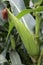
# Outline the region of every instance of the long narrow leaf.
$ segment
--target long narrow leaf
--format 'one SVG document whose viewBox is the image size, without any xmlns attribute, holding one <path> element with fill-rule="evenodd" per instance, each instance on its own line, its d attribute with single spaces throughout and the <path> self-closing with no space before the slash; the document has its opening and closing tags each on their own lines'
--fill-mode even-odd
<svg viewBox="0 0 43 65">
<path fill-rule="evenodd" d="M 36 13 L 34 12 L 39 12 L 43 11 L 43 6 L 40 6 L 34 9 L 26 9 L 24 10 L 15 17 L 20 18 L 25 15 L 32 12 Z"/>
</svg>

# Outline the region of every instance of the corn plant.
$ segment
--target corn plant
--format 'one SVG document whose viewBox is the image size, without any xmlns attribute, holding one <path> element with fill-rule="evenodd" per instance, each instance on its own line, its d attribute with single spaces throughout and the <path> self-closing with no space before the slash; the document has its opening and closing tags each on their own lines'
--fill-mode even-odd
<svg viewBox="0 0 43 65">
<path fill-rule="evenodd" d="M 3 44 L 1 44 L 0 47 L 0 51 L 1 55 L 0 53 L 0 58 L 3 57 L 2 61 L 0 60 L 1 65 L 4 61 L 4 64 L 7 65 L 5 64 L 12 65 L 16 65 L 14 64 L 21 65 L 23 64 L 28 65 L 43 65 L 43 0 L 39 0 L 41 1 L 37 0 L 36 1 L 34 0 L 30 1 L 30 0 L 29 1 L 27 0 L 27 3 L 26 0 L 23 1 L 23 5 L 25 2 L 24 11 L 23 9 L 21 10 L 19 6 L 18 8 L 19 4 L 16 5 L 15 3 L 17 2 L 14 0 L 15 1 L 10 0 L 6 1 L 6 0 L 1 1 L 0 1 L 0 2 L 5 4 L 6 6 L 2 11 L 2 17 L 1 21 L 3 18 L 4 22 L 3 25 L 0 26 L 0 34 L 1 42 L 5 43 Z M 27 22 L 29 22 L 33 23 L 34 22 L 34 24 L 32 28 L 30 24 L 29 26 L 26 22 L 27 20 L 25 20 L 25 18 L 26 14 L 29 18 L 30 15 L 30 21 Z M 31 7 L 27 6 L 31 3 L 28 2 L 33 2 L 33 4 Z M 33 19 L 35 21 L 32 22 L 31 22 Z M 12 6 L 14 3 L 14 7 Z M 15 9 L 12 8 L 16 7 L 15 8 Z M 17 12 L 15 12 L 15 11 L 19 11 Z M 13 13 L 13 9 L 14 11 Z M 32 20 L 31 19 L 32 17 Z"/>
</svg>

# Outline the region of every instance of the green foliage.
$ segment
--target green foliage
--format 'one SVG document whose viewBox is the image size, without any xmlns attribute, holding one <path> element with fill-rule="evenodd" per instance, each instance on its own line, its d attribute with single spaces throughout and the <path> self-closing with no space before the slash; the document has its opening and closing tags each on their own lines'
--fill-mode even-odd
<svg viewBox="0 0 43 65">
<path fill-rule="evenodd" d="M 40 35 L 40 27 L 41 21 L 41 17 L 39 13 L 36 13 L 36 36 L 39 37 Z"/>
<path fill-rule="evenodd" d="M 15 65 L 16 63 L 17 65 L 20 64 L 20 65 L 25 64 L 25 65 L 43 65 L 43 0 L 31 0 L 33 4 L 33 7 L 32 8 L 29 7 L 29 4 L 30 4 L 30 0 L 23 0 L 23 1 L 20 0 L 22 3 L 21 4 L 15 4 L 16 3 L 16 0 L 14 1 L 13 0 L 8 0 L 8 1 L 7 0 L 0 0 L 0 4 L 3 4 L 0 6 L 0 63 L 1 65 L 6 65 L 7 64 L 7 65 Z M 8 7 L 6 8 L 8 13 L 8 20 L 5 20 L 3 19 L 1 14 L 2 14 L 2 11 L 5 7 Z M 33 19 L 30 17 L 30 20 L 28 21 L 30 23 L 30 21 L 32 22 L 31 25 L 32 28 L 34 27 L 34 30 L 32 29 L 33 32 L 31 32 L 30 28 L 28 26 L 31 24 L 27 25 L 27 20 L 28 20 L 28 18 L 30 16 L 26 17 L 27 18 L 27 20 L 25 19 L 25 16 L 30 15 L 33 17 Z M 32 27 L 32 23 L 34 24 L 34 23 L 33 23 L 34 22 L 33 19 L 35 20 L 35 25 Z M 24 22 L 22 22 L 22 20 L 25 21 L 25 23 Z M 14 6 L 12 6 L 12 2 Z M 24 5 L 24 8 L 23 7 L 22 5 Z M 14 14 L 14 11 L 15 11 L 15 14 Z M 14 16 L 16 14 L 16 16 Z M 31 19 L 33 20 L 31 21 Z M 19 6 L 20 6 L 20 9 Z M 25 1 L 23 2 L 23 1 Z M 16 11 L 16 10 L 18 10 Z M 13 12 L 11 13 L 11 12 Z M 16 14 L 16 13 L 18 13 Z M 17 14 L 19 14 L 17 15 Z M 21 19 L 23 19 L 21 20 Z M 34 33 L 34 32 L 36 32 Z M 19 2 L 18 2 L 19 3 Z M 23 3 L 23 4 L 22 3 Z M 25 4 L 25 5 L 24 4 Z M 26 6 L 26 7 L 25 7 Z M 26 8 L 26 9 L 25 8 Z M 23 10 L 24 9 L 24 10 Z M 21 21 L 20 20 L 21 20 Z M 32 21 L 33 21 L 33 22 Z M 25 25 L 26 24 L 26 25 Z M 27 25 L 27 26 L 26 25 Z M 35 26 L 35 27 L 34 26 Z M 28 28 L 27 27 L 28 27 Z M 42 43 L 42 44 L 41 44 Z M 4 64 L 3 64 L 4 63 Z"/>
<path fill-rule="evenodd" d="M 13 36 L 11 35 L 10 37 L 12 49 L 15 50 L 15 40 Z"/>
<path fill-rule="evenodd" d="M 26 27 L 21 21 L 18 20 L 13 14 L 11 14 L 11 12 L 7 9 L 8 10 L 8 18 L 10 23 L 12 26 L 15 26 L 24 44 L 25 48 L 26 48 L 28 53 L 33 56 L 37 56 L 39 54 L 39 47 L 38 44 L 34 38 L 34 36 L 28 30 Z M 13 29 L 10 27 L 9 29 L 10 31 Z M 11 33 L 8 31 L 8 35 Z M 11 22 L 13 22 L 11 23 Z M 10 25 L 9 25 L 10 26 Z M 10 29 L 11 29 L 11 30 Z M 7 36 L 8 37 L 8 36 Z M 35 50 L 35 51 L 34 51 Z"/>
<path fill-rule="evenodd" d="M 43 6 L 40 6 L 34 9 L 26 9 L 19 13 L 19 14 L 15 17 L 20 18 L 26 14 L 33 12 L 36 13 L 34 12 L 39 12 L 43 11 Z"/>
</svg>

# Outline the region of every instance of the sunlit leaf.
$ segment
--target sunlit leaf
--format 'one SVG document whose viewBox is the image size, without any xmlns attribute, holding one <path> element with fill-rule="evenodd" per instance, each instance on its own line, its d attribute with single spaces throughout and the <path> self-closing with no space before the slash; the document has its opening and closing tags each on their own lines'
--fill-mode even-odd
<svg viewBox="0 0 43 65">
<path fill-rule="evenodd" d="M 34 12 L 39 12 L 43 11 L 43 6 L 40 6 L 34 9 L 26 9 L 19 13 L 19 14 L 15 17 L 20 18 L 25 15 L 32 12 L 36 13 Z"/>
</svg>

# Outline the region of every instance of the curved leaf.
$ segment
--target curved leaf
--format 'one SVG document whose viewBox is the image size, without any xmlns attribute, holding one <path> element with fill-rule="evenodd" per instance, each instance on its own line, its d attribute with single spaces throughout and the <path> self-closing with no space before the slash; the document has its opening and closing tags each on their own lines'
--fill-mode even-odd
<svg viewBox="0 0 43 65">
<path fill-rule="evenodd" d="M 34 12 L 39 12 L 43 11 L 43 6 L 40 6 L 34 9 L 26 9 L 21 12 L 16 16 L 18 19 L 27 14 L 32 12 L 36 13 Z"/>
</svg>

